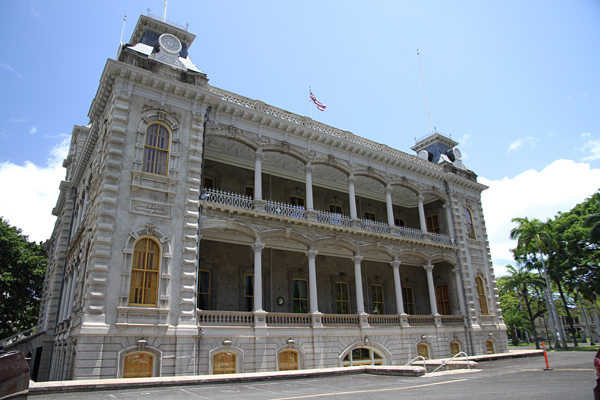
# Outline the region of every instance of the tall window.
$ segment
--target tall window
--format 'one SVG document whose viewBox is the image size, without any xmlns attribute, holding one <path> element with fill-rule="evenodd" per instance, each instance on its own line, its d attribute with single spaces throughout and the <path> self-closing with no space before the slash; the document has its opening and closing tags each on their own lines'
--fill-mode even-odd
<svg viewBox="0 0 600 400">
<path fill-rule="evenodd" d="M 477 276 L 476 279 L 476 287 L 482 316 L 483 315 L 487 315 L 489 314 L 485 292 L 485 288 L 483 279 L 479 276 Z"/>
<path fill-rule="evenodd" d="M 338 214 L 343 214 L 343 207 L 339 205 L 333 204 L 329 204 L 330 212 Z"/>
<path fill-rule="evenodd" d="M 293 279 L 293 313 L 306 313 L 308 309 L 308 300 L 307 281 L 303 279 Z"/>
<path fill-rule="evenodd" d="M 254 279 L 253 275 L 244 275 L 244 298 L 245 306 L 244 311 L 252 311 L 254 307 Z"/>
<path fill-rule="evenodd" d="M 422 343 L 417 346 L 417 355 L 422 357 L 426 359 L 429 359 L 429 349 L 427 344 Z"/>
<path fill-rule="evenodd" d="M 413 288 L 411 287 L 402 287 L 402 293 L 405 312 L 408 314 L 413 315 L 415 314 L 414 301 L 413 292 Z"/>
<path fill-rule="evenodd" d="M 448 290 L 448 285 L 446 284 L 435 285 L 435 293 L 436 295 L 438 312 L 442 315 L 450 315 L 452 314 L 450 306 L 450 302 Z"/>
<path fill-rule="evenodd" d="M 406 226 L 405 225 L 405 221 L 404 220 L 399 218 L 395 218 L 394 220 L 395 226 L 402 227 Z"/>
<path fill-rule="evenodd" d="M 460 343 L 456 342 L 451 342 L 450 346 L 451 348 L 451 355 L 454 356 L 460 352 Z"/>
<path fill-rule="evenodd" d="M 369 211 L 365 212 L 364 213 L 364 218 L 365 220 L 376 221 L 376 214 L 372 212 L 367 212 Z"/>
<path fill-rule="evenodd" d="M 150 238 L 142 238 L 135 243 L 132 264 L 129 299 L 129 305 L 150 306 L 157 306 L 159 275 L 160 253 L 160 248 L 157 242 Z"/>
<path fill-rule="evenodd" d="M 383 293 L 383 285 L 371 285 L 372 305 L 373 309 L 372 314 L 385 314 L 384 308 Z"/>
<path fill-rule="evenodd" d="M 430 216 L 426 218 L 427 231 L 433 233 L 439 233 L 439 227 L 438 218 L 437 214 Z"/>
<path fill-rule="evenodd" d="M 299 368 L 299 362 L 298 364 L 299 355 L 297 351 L 291 350 L 280 351 L 279 358 L 279 371 L 298 370 Z"/>
<path fill-rule="evenodd" d="M 244 191 L 245 195 L 253 199 L 254 199 L 254 187 L 252 186 L 245 186 Z"/>
<path fill-rule="evenodd" d="M 373 365 L 383 365 L 383 358 L 381 354 L 374 350 L 367 348 L 362 347 L 354 349 L 345 356 L 343 360 L 343 366 L 346 367 L 352 366 Z"/>
<path fill-rule="evenodd" d="M 236 373 L 236 354 L 229 352 L 221 352 L 213 355 L 213 374 L 229 374 Z"/>
<path fill-rule="evenodd" d="M 305 205 L 305 200 L 304 198 L 299 196 L 291 195 L 290 198 L 290 204 L 292 204 L 294 206 L 304 207 Z"/>
<path fill-rule="evenodd" d="M 214 179 L 209 177 L 204 177 L 203 180 L 204 181 L 203 186 L 204 188 L 213 189 L 215 188 L 214 183 Z"/>
<path fill-rule="evenodd" d="M 124 357 L 123 378 L 138 378 L 153 377 L 153 361 L 154 357 L 150 354 L 146 353 L 133 353 Z"/>
<path fill-rule="evenodd" d="M 486 343 L 486 348 L 487 354 L 495 354 L 494 343 L 492 340 L 487 340 Z"/>
<path fill-rule="evenodd" d="M 203 310 L 211 310 L 210 303 L 210 272 L 208 271 L 200 270 L 198 281 L 198 301 L 197 308 Z"/>
<path fill-rule="evenodd" d="M 161 175 L 166 175 L 167 167 L 169 144 L 169 133 L 166 127 L 159 123 L 153 123 L 147 128 L 145 140 L 143 164 L 142 169 L 143 171 Z"/>
<path fill-rule="evenodd" d="M 349 297 L 348 284 L 344 282 L 335 282 L 336 292 L 336 314 L 349 314 Z"/>
<path fill-rule="evenodd" d="M 466 228 L 467 234 L 470 239 L 476 239 L 476 237 L 474 227 L 471 210 L 467 207 L 464 207 L 465 218 L 466 222 Z"/>
</svg>

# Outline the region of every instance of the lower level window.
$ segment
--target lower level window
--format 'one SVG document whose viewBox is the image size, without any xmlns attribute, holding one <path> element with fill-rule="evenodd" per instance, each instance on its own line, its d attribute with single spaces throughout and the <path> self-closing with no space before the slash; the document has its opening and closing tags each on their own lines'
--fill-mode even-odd
<svg viewBox="0 0 600 400">
<path fill-rule="evenodd" d="M 373 365 L 383 365 L 383 358 L 381 354 L 372 349 L 368 348 L 361 347 L 353 350 L 346 355 L 343 361 L 343 366 L 346 367 L 352 366 Z"/>
<path fill-rule="evenodd" d="M 124 357 L 123 378 L 136 378 L 153 377 L 153 366 L 154 356 L 150 354 L 146 353 L 133 353 Z"/>
<path fill-rule="evenodd" d="M 214 355 L 213 360 L 213 374 L 229 374 L 236 373 L 236 354 L 229 352 L 221 352 Z"/>
<path fill-rule="evenodd" d="M 450 344 L 451 348 L 451 355 L 454 356 L 460 352 L 460 344 L 457 342 L 453 342 Z"/>
<path fill-rule="evenodd" d="M 486 342 L 486 346 L 487 354 L 495 354 L 494 344 L 492 340 L 487 340 Z"/>
<path fill-rule="evenodd" d="M 417 352 L 418 356 L 420 356 L 426 359 L 429 359 L 429 349 L 427 344 L 422 343 L 417 346 Z"/>
<path fill-rule="evenodd" d="M 299 369 L 298 356 L 298 352 L 293 350 L 286 350 L 279 353 L 279 371 L 297 370 Z"/>
</svg>

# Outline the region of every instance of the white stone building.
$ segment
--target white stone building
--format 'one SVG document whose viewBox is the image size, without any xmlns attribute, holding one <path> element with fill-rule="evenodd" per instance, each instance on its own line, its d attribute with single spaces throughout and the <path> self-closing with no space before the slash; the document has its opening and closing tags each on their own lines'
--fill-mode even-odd
<svg viewBox="0 0 600 400">
<path fill-rule="evenodd" d="M 506 329 L 501 316 L 480 197 L 485 188 L 461 162 L 456 142 L 436 132 L 418 141 L 409 154 L 252 99 L 214 87 L 187 56 L 195 35 L 151 17 L 141 16 L 129 43 L 121 46 L 117 59 L 107 62 L 89 112 L 89 125 L 74 127 L 69 155 L 64 163 L 67 173 L 54 211 L 57 220 L 50 244 L 50 255 L 40 321 L 48 339 L 41 352 L 38 380 L 54 380 L 256 372 L 369 364 L 403 365 L 418 355 L 439 359 L 463 351 L 470 355 L 507 351 Z"/>
</svg>

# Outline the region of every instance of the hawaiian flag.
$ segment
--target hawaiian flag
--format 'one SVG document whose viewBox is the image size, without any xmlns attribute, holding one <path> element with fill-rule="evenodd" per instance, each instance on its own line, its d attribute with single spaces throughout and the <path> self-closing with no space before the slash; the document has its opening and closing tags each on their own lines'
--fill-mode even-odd
<svg viewBox="0 0 600 400">
<path fill-rule="evenodd" d="M 318 101 L 317 99 L 311 91 L 310 94 L 310 101 L 316 106 L 318 110 L 323 111 L 325 110 L 327 106 L 324 104 Z"/>
</svg>

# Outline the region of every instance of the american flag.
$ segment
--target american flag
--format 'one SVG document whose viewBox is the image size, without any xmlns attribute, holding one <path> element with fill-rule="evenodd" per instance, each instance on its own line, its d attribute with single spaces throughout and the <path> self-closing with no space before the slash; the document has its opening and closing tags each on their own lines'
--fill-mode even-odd
<svg viewBox="0 0 600 400">
<path fill-rule="evenodd" d="M 318 101 L 317 99 L 311 91 L 310 94 L 310 101 L 316 106 L 318 110 L 323 111 L 325 110 L 327 106 L 324 104 Z"/>
</svg>

